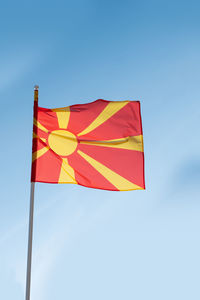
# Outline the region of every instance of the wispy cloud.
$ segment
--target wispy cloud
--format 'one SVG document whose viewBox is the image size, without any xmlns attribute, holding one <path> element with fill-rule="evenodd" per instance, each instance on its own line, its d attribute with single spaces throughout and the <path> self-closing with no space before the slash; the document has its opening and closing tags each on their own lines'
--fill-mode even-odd
<svg viewBox="0 0 200 300">
<path fill-rule="evenodd" d="M 43 241 L 37 239 L 34 241 L 35 245 L 33 245 L 32 272 L 31 295 L 33 299 L 44 300 L 47 289 L 48 280 L 52 273 L 52 271 L 55 266 L 57 261 L 60 257 L 60 253 L 61 253 L 65 245 L 70 242 L 74 228 L 79 220 L 82 214 L 80 210 L 78 210 L 72 214 L 68 221 L 66 221 L 65 213 L 62 211 L 56 215 L 53 221 L 53 227 L 50 232 L 46 233 Z M 26 261 L 26 257 L 25 257 L 19 261 L 15 267 L 16 281 L 21 287 L 24 292 L 26 283 L 25 279 Z M 46 206 L 39 211 L 35 217 L 35 221 L 40 222 L 37 217 L 41 216 L 41 220 L 44 212 L 48 210 Z M 51 205 L 48 205 L 49 208 L 56 201 L 51 201 Z"/>
</svg>

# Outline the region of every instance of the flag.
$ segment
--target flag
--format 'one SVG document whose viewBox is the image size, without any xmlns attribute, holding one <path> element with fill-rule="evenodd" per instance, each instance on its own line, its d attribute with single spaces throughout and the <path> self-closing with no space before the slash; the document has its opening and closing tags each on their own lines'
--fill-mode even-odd
<svg viewBox="0 0 200 300">
<path fill-rule="evenodd" d="M 144 163 L 143 140 L 140 106 L 140 101 L 108 101 L 100 99 L 90 103 L 69 106 L 69 107 L 50 109 L 40 107 L 36 107 L 33 130 L 32 172 L 31 179 L 32 182 L 58 183 L 70 183 L 98 189 L 122 191 L 140 189 L 145 189 L 144 176 Z"/>
</svg>

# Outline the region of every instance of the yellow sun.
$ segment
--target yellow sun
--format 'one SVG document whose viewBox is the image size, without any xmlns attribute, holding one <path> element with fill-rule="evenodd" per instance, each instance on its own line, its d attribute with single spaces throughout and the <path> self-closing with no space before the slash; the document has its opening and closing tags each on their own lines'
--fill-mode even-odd
<svg viewBox="0 0 200 300">
<path fill-rule="evenodd" d="M 76 136 L 72 133 L 66 130 L 54 130 L 49 134 L 48 141 L 50 148 L 56 153 L 61 156 L 67 156 L 71 154 L 76 150 L 78 143 Z"/>
</svg>

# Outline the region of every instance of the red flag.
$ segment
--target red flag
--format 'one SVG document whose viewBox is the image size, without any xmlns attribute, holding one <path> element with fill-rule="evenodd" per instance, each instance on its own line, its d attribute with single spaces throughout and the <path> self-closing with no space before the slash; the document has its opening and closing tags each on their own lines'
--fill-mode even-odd
<svg viewBox="0 0 200 300">
<path fill-rule="evenodd" d="M 143 141 L 140 107 L 140 101 L 112 101 L 99 100 L 86 104 L 74 105 L 62 108 L 50 109 L 36 107 L 34 122 L 33 137 L 32 182 L 61 183 L 71 183 L 93 188 L 122 191 L 126 190 L 145 189 L 144 176 L 144 164 Z"/>
</svg>

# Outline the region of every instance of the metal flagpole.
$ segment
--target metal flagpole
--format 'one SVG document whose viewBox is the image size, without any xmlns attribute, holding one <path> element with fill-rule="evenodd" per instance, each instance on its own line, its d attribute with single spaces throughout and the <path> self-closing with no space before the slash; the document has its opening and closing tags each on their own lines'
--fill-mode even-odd
<svg viewBox="0 0 200 300">
<path fill-rule="evenodd" d="M 26 300 L 30 300 L 30 296 L 31 278 L 31 271 L 32 253 L 32 249 L 33 225 L 34 205 L 34 196 L 35 186 L 35 182 L 31 182 L 30 201 L 29 221 L 29 226 L 28 241 L 28 245 L 27 264 L 26 285 Z M 38 86 L 35 86 L 34 89 L 34 110 L 33 117 L 37 119 L 37 115 L 38 99 Z"/>
</svg>

